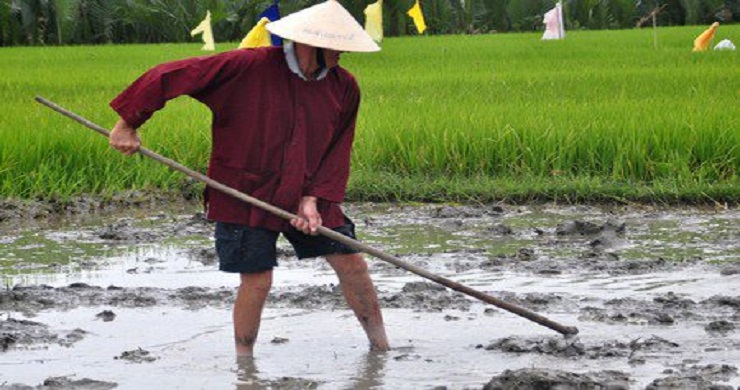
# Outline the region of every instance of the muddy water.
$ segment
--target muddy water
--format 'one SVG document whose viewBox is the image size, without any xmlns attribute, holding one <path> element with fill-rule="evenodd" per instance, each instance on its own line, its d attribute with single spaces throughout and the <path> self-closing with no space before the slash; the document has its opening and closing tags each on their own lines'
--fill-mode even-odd
<svg viewBox="0 0 740 390">
<path fill-rule="evenodd" d="M 296 261 L 286 243 L 281 241 L 281 256 L 254 361 L 238 361 L 233 357 L 230 312 L 238 277 L 217 272 L 209 223 L 188 206 L 165 212 L 137 209 L 114 213 L 27 221 L 7 220 L 0 225 L 0 271 L 4 288 L 0 295 L 0 389 L 141 389 L 156 388 L 399 389 L 438 388 L 459 389 L 552 388 L 692 388 L 737 389 L 740 385 L 740 211 L 736 209 L 634 207 L 471 205 L 454 206 L 426 205 L 354 204 L 346 209 L 358 226 L 360 239 L 408 262 L 539 313 L 565 325 L 579 327 L 579 337 L 568 339 L 522 318 L 434 284 L 378 260 L 370 260 L 394 350 L 384 354 L 369 353 L 363 333 L 343 301 L 330 268 L 321 260 Z"/>
</svg>

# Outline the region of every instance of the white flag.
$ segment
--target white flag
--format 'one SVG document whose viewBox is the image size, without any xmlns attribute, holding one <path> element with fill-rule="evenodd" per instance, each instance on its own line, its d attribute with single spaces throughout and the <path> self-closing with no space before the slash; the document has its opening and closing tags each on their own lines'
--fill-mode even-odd
<svg viewBox="0 0 740 390">
<path fill-rule="evenodd" d="M 564 39 L 565 35 L 562 8 L 562 3 L 558 2 L 553 9 L 544 14 L 543 21 L 545 25 L 545 31 L 542 37 L 543 40 L 560 39 Z"/>
<path fill-rule="evenodd" d="M 365 8 L 364 12 L 366 16 L 365 25 L 365 30 L 377 43 L 381 42 L 383 38 L 383 34 L 382 11 L 383 0 L 379 0 L 374 3 L 370 4 Z"/>
<path fill-rule="evenodd" d="M 206 18 L 202 21 L 191 32 L 191 36 L 194 36 L 201 33 L 204 44 L 204 46 L 200 49 L 210 51 L 215 51 L 215 43 L 211 27 L 211 15 L 210 11 L 207 11 Z"/>
<path fill-rule="evenodd" d="M 736 48 L 734 44 L 728 39 L 724 39 L 718 43 L 714 48 L 714 50 L 732 50 L 732 51 L 736 50 Z"/>
</svg>

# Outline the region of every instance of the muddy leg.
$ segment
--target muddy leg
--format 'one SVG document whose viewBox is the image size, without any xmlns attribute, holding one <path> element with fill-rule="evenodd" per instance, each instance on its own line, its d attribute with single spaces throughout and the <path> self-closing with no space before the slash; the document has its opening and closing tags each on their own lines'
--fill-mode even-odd
<svg viewBox="0 0 740 390">
<path fill-rule="evenodd" d="M 267 297 L 272 284 L 272 271 L 265 271 L 265 272 L 250 274 L 241 274 L 241 284 L 239 288 L 233 311 L 233 319 L 236 350 L 237 356 L 252 356 L 254 346 L 258 333 L 260 325 L 262 311 Z"/>
<path fill-rule="evenodd" d="M 376 292 L 368 271 L 366 262 L 361 254 L 352 254 L 350 255 L 330 255 L 326 258 L 335 271 L 339 279 L 343 294 L 348 304 L 352 309 L 360 322 L 370 342 L 370 350 L 385 351 L 390 350 Z"/>
</svg>

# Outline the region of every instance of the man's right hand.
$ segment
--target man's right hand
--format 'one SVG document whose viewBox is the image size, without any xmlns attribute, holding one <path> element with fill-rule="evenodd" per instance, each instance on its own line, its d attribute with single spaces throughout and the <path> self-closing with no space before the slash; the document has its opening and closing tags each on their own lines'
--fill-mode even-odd
<svg viewBox="0 0 740 390">
<path fill-rule="evenodd" d="M 299 203 L 297 216 L 298 214 L 299 218 L 290 220 L 290 222 L 293 227 L 309 235 L 317 235 L 317 229 L 322 223 L 321 216 L 317 210 L 317 198 L 312 196 L 303 196 Z"/>
<path fill-rule="evenodd" d="M 125 120 L 120 119 L 111 131 L 109 138 L 109 145 L 115 149 L 127 155 L 132 155 L 141 147 L 141 141 L 136 129 L 132 128 Z"/>
</svg>

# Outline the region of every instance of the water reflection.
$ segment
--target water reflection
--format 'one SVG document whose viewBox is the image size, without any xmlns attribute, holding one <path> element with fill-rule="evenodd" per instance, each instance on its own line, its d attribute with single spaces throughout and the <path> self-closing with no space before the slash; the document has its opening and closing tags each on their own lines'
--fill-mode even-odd
<svg viewBox="0 0 740 390">
<path fill-rule="evenodd" d="M 255 357 L 236 357 L 236 390 L 257 390 L 279 388 L 304 389 L 311 389 L 320 387 L 318 382 L 304 378 L 291 378 L 283 377 L 275 380 L 260 378 Z M 357 371 L 346 385 L 338 386 L 343 389 L 364 390 L 379 389 L 383 387 L 383 380 L 385 368 L 388 357 L 388 353 L 371 351 L 361 356 L 356 363 Z M 341 378 L 336 378 L 341 382 Z"/>
<path fill-rule="evenodd" d="M 237 375 L 236 390 L 256 390 L 265 388 L 259 381 L 257 374 L 259 373 L 254 357 L 236 357 Z"/>
<path fill-rule="evenodd" d="M 359 390 L 368 389 L 377 389 L 382 388 L 385 368 L 388 357 L 388 353 L 374 351 L 370 351 L 363 356 L 358 363 L 358 373 L 353 379 L 352 385 L 346 388 Z"/>
</svg>

